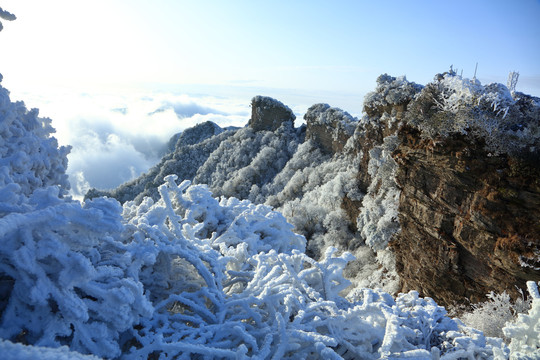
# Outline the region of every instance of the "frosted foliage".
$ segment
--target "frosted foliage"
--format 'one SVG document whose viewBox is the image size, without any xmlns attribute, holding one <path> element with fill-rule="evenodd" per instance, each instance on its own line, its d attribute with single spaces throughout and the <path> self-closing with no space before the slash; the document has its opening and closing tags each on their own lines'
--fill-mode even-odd
<svg viewBox="0 0 540 360">
<path fill-rule="evenodd" d="M 233 199 L 214 199 L 205 186 L 189 186 L 188 181 L 176 186 L 173 177 L 167 177 L 167 183 L 160 188 L 161 199 L 155 203 L 148 199 L 138 206 L 133 203 L 125 204 L 123 216 L 128 225 L 124 235 L 137 244 L 138 251 L 159 261 L 149 261 L 142 267 L 140 278 L 150 293 L 155 309 L 152 317 L 143 319 L 134 334 L 138 344 L 124 354 L 129 358 L 146 358 L 155 351 L 170 357 L 189 358 L 199 355 L 223 358 L 330 359 L 379 358 L 414 355 L 429 358 L 434 346 L 443 356 L 459 350 L 467 354 L 492 353 L 492 348 L 481 335 L 470 337 L 461 332 L 460 324 L 446 317 L 444 310 L 429 299 L 420 299 L 415 291 L 395 299 L 384 292 L 364 289 L 352 303 L 338 295 L 350 284 L 341 274 L 352 257 L 348 252 L 336 257 L 336 249 L 328 247 L 320 261 L 315 261 L 302 252 L 306 240 L 291 232 L 291 228 L 280 215 L 271 211 L 267 207 Z M 181 264 L 183 270 L 174 269 Z M 157 282 L 156 275 L 163 277 Z"/>
<path fill-rule="evenodd" d="M 487 295 L 488 301 L 474 305 L 472 311 L 467 313 L 462 316 L 462 320 L 468 325 L 482 331 L 487 336 L 505 338 L 502 329 L 506 322 L 513 320 L 518 314 L 526 312 L 529 308 L 531 304 L 520 298 L 512 301 L 509 295 L 505 292 L 498 294 L 492 292 Z"/>
<path fill-rule="evenodd" d="M 16 16 L 13 14 L 9 12 L 4 10 L 0 7 L 0 19 L 8 21 L 12 21 L 16 19 Z M 2 31 L 3 27 L 3 25 L 1 21 L 0 22 L 0 31 Z M 2 77 L 0 73 L 0 82 L 2 79 Z"/>
<path fill-rule="evenodd" d="M 248 127 L 238 130 L 233 136 L 222 142 L 216 150 L 210 155 L 208 160 L 199 168 L 193 182 L 208 184 L 211 190 L 218 195 L 232 196 L 245 199 L 249 199 L 258 202 L 262 202 L 259 192 L 263 185 L 270 182 L 281 170 L 293 155 L 300 141 L 299 136 L 290 123 L 286 122 L 274 132 L 268 131 L 255 131 Z"/>
<path fill-rule="evenodd" d="M 321 254 L 328 245 L 345 241 L 353 236 L 348 229 L 347 217 L 341 206 L 342 201 L 345 194 L 354 199 L 362 198 L 357 192 L 356 179 L 356 169 L 358 165 L 358 159 L 337 155 L 333 157 L 323 156 L 310 140 L 299 146 L 298 150 L 273 183 L 269 184 L 265 190 L 275 194 L 268 196 L 266 203 L 276 207 L 295 225 L 295 230 L 310 237 L 310 245 L 312 253 Z M 345 243 L 341 246 L 346 247 Z"/>
<path fill-rule="evenodd" d="M 204 185 L 191 186 L 187 180 L 177 186 L 173 175 L 159 188 L 160 198 L 156 203 L 149 197 L 139 204 L 127 202 L 122 209 L 116 201 L 102 198 L 81 204 L 58 198 L 52 187 L 38 191 L 28 200 L 34 207 L 23 213 L 11 213 L 0 220 L 2 298 L 9 299 L 1 310 L 0 347 L 20 359 L 37 350 L 41 359 L 66 356 L 67 349 L 108 358 L 145 359 L 159 355 L 169 358 L 189 359 L 200 356 L 212 358 L 340 359 L 405 357 L 428 358 L 435 352 L 443 359 L 484 355 L 487 359 L 494 351 L 507 352 L 503 344 L 486 340 L 482 335 L 447 317 L 444 310 L 428 298 L 422 300 L 415 291 L 395 298 L 379 290 L 363 289 L 348 301 L 339 295 L 351 284 L 341 274 L 353 256 L 347 252 L 338 257 L 336 248 L 328 247 L 319 262 L 304 254 L 305 239 L 291 231 L 292 227 L 283 217 L 266 206 L 230 198 L 215 199 Z M 9 342 L 21 340 L 31 345 L 59 349 L 29 348 Z M 73 353 L 71 358 L 84 358 Z"/>
<path fill-rule="evenodd" d="M 366 195 L 363 199 L 361 211 L 357 221 L 357 225 L 366 244 L 376 251 L 385 249 L 392 236 L 399 230 L 398 214 L 398 210 L 400 191 L 395 181 L 395 173 L 397 166 L 391 155 L 397 146 L 397 136 L 387 136 L 382 145 L 374 147 L 369 153 L 370 157 L 368 168 L 368 172 L 372 179 Z"/>
<path fill-rule="evenodd" d="M 2 360 L 99 360 L 100 358 L 93 355 L 85 355 L 72 351 L 71 352 L 67 346 L 56 348 L 52 348 L 36 346 L 26 346 L 19 343 L 13 343 L 9 341 L 0 339 L 0 354 L 2 354 Z"/>
<path fill-rule="evenodd" d="M 120 214 L 120 207 L 116 201 L 101 199 L 86 203 L 84 207 L 75 202 L 67 202 L 58 198 L 58 188 L 51 187 L 35 191 L 28 201 L 30 208 L 24 213 L 12 213 L 0 219 L 0 269 L 1 277 L 11 283 L 7 304 L 2 310 L 0 338 L 12 339 L 23 333 L 25 341 L 32 344 L 55 347 L 67 344 L 74 350 L 104 356 L 121 354 L 117 341 L 120 334 L 135 325 L 142 315 L 148 316 L 153 312 L 150 304 L 144 296 L 142 285 L 132 276 L 134 264 L 126 246 L 118 238 L 122 229 Z"/>
<path fill-rule="evenodd" d="M 468 134 L 484 139 L 486 144 L 486 149 L 494 154 L 538 151 L 540 140 L 540 124 L 538 114 L 540 114 L 538 99 L 519 93 L 511 93 L 506 86 L 499 84 L 490 84 L 483 87 L 477 79 L 466 79 L 451 72 L 437 76 L 435 81 L 427 85 L 415 98 L 408 108 L 407 121 L 421 130 L 424 137 L 433 138 L 439 136 L 446 137 L 453 133 Z"/>
<path fill-rule="evenodd" d="M 308 109 L 304 117 L 307 122 L 311 125 L 318 125 L 325 126 L 327 129 L 332 131 L 333 140 L 338 140 L 338 134 L 341 132 L 348 134 L 350 137 L 353 133 L 358 123 L 358 120 L 345 111 L 338 108 L 330 107 L 330 105 L 320 103 L 312 106 Z"/>
<path fill-rule="evenodd" d="M 51 120 L 47 118 L 39 118 L 37 109 L 27 110 L 23 102 L 11 102 L 8 91 L 0 86 L 0 218 L 10 212 L 23 210 L 26 197 L 30 195 L 37 189 L 54 185 L 60 186 L 60 194 L 65 195 L 70 187 L 65 172 L 67 165 L 67 155 L 70 148 L 64 147 L 58 148 L 57 140 L 49 135 L 55 131 L 50 125 Z"/>
<path fill-rule="evenodd" d="M 361 155 L 348 152 L 349 142 L 345 145 L 344 154 L 337 154 L 333 156 L 323 155 L 310 139 L 299 146 L 296 152 L 280 173 L 275 178 L 273 182 L 263 187 L 261 193 L 267 196 L 266 203 L 282 213 L 295 227 L 296 231 L 308 237 L 308 252 L 316 258 L 322 255 L 327 247 L 336 246 L 341 249 L 351 249 L 358 260 L 350 262 L 346 270 L 347 277 L 353 281 L 354 287 L 379 287 L 389 292 L 395 292 L 399 285 L 392 254 L 388 252 L 379 256 L 370 249 L 363 245 L 359 235 L 351 231 L 347 214 L 341 205 L 345 196 L 354 201 L 362 201 L 363 194 L 359 192 L 356 176 Z"/>
<path fill-rule="evenodd" d="M 377 79 L 377 85 L 375 91 L 367 94 L 364 99 L 364 106 L 368 109 L 374 109 L 391 105 L 398 105 L 408 103 L 422 88 L 422 86 L 408 81 L 405 76 L 397 77 L 393 77 L 387 74 L 382 74 Z"/>
<path fill-rule="evenodd" d="M 530 280 L 527 284 L 532 300 L 531 307 L 527 314 L 519 314 L 516 320 L 512 322 L 508 322 L 502 330 L 505 336 L 511 340 L 509 346 L 511 353 L 510 359 L 531 360 L 540 358 L 540 296 L 538 290 L 538 285 Z"/>
</svg>

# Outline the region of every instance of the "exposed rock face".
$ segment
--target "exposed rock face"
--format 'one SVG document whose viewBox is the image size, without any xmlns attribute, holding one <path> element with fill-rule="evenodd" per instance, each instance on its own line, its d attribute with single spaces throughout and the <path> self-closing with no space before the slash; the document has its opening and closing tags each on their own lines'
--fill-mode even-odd
<svg viewBox="0 0 540 360">
<path fill-rule="evenodd" d="M 533 161 L 507 156 L 489 156 L 482 143 L 472 141 L 464 136 L 454 136 L 438 144 L 428 140 L 421 140 L 418 131 L 405 127 L 399 133 L 401 144 L 394 155 L 399 165 L 396 177 L 401 190 L 399 213 L 401 230 L 392 244 L 404 291 L 415 289 L 443 304 L 469 301 L 474 302 L 485 301 L 485 293 L 507 291 L 517 296 L 516 286 L 523 289 L 527 280 L 540 281 L 538 254 L 540 250 L 540 165 L 537 159 Z"/>
<path fill-rule="evenodd" d="M 252 99 L 251 108 L 252 106 L 252 115 L 247 125 L 255 131 L 259 131 L 263 130 L 274 131 L 278 129 L 284 122 L 290 122 L 292 127 L 294 124 L 295 116 L 291 109 L 279 101 L 269 97 L 261 96 L 257 96 Z"/>
<path fill-rule="evenodd" d="M 353 135 L 357 122 L 350 114 L 338 108 L 331 107 L 327 104 L 315 104 L 309 108 L 304 116 L 307 125 L 306 134 L 306 139 L 311 139 L 316 143 L 323 153 L 333 154 L 342 151 L 348 139 Z"/>
</svg>

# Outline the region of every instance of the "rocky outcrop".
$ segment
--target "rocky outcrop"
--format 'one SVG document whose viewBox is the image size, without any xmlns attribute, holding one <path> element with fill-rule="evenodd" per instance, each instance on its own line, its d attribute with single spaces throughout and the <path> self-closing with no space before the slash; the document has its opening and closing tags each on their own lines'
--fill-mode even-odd
<svg viewBox="0 0 540 360">
<path fill-rule="evenodd" d="M 401 229 L 391 244 L 395 254 L 397 270 L 400 275 L 403 292 L 413 288 L 445 305 L 483 301 L 490 291 L 501 292 L 506 291 L 517 297 L 527 280 L 540 281 L 540 99 L 517 93 L 511 94 L 503 84 L 491 84 L 484 87 L 476 80 L 463 79 L 451 72 L 438 76 L 419 93 L 409 105 L 398 133 L 399 145 L 393 155 L 398 166 L 395 176 L 401 191 L 398 210 Z"/>
<path fill-rule="evenodd" d="M 396 178 L 401 190 L 399 205 L 399 220 L 402 228 L 392 244 L 396 257 L 397 269 L 400 275 L 403 291 L 414 289 L 442 304 L 485 301 L 485 295 L 491 291 L 500 292 L 506 291 L 517 297 L 517 287 L 523 289 L 527 280 L 540 280 L 540 192 L 540 162 L 511 156 L 489 156 L 482 141 L 477 141 L 465 136 L 452 136 L 439 143 L 426 139 L 422 140 L 418 131 L 409 127 L 403 127 L 399 133 L 400 145 L 393 155 L 399 164 Z"/>
<path fill-rule="evenodd" d="M 291 109 L 279 101 L 269 97 L 263 96 L 257 96 L 252 99 L 251 105 L 252 111 L 251 118 L 247 124 L 255 131 L 267 130 L 268 131 L 276 131 L 282 124 L 287 122 L 294 126 L 295 116 Z"/>
<path fill-rule="evenodd" d="M 346 112 L 338 108 L 331 107 L 327 104 L 315 104 L 309 108 L 304 116 L 306 123 L 306 139 L 312 139 L 323 153 L 332 154 L 342 151 L 348 139 L 352 136 L 357 125 L 358 121 Z"/>
</svg>

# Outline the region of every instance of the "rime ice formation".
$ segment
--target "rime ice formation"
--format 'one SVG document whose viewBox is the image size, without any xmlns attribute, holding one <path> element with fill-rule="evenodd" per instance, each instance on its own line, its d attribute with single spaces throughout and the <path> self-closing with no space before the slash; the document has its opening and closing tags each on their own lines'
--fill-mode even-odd
<svg viewBox="0 0 540 360">
<path fill-rule="evenodd" d="M 404 96 L 386 96 L 380 111 L 357 121 L 341 111 L 322 104 L 311 108 L 307 126 L 320 123 L 325 127 L 293 129 L 290 118 L 271 130 L 250 128 L 222 131 L 212 123 L 178 137 L 175 150 L 145 176 L 113 192 L 123 201 L 97 196 L 82 204 L 67 197 L 66 156 L 68 149 L 58 147 L 47 119 L 38 118 L 37 111 L 27 111 L 22 103 L 11 103 L 8 92 L 0 86 L 0 243 L 0 353 L 3 359 L 189 358 L 282 359 L 386 359 L 390 358 L 445 359 L 473 358 L 478 359 L 534 358 L 539 348 L 538 326 L 540 305 L 537 282 L 526 282 L 531 300 L 530 310 L 505 324 L 502 330 L 509 343 L 489 337 L 451 317 L 432 299 L 413 291 L 396 295 L 362 285 L 397 287 L 396 263 L 402 265 L 398 246 L 407 246 L 402 236 L 408 225 L 402 209 L 404 191 L 400 176 L 404 160 L 402 131 L 417 125 L 404 114 L 407 104 L 418 100 L 418 86 L 386 76 L 379 79 L 381 89 L 403 86 L 415 90 Z M 499 245 L 512 253 L 502 261 L 528 269 L 536 267 L 535 259 L 518 247 L 521 234 L 517 233 Z M 535 100 L 528 98 L 521 129 L 534 130 Z M 534 152 L 535 138 L 524 147 L 496 147 L 500 150 Z M 418 134 L 421 142 L 433 143 L 433 138 Z M 331 144 L 346 139 L 342 147 Z M 453 133 L 443 134 L 448 142 Z"/>
<path fill-rule="evenodd" d="M 379 76 L 375 90 L 366 96 L 364 104 L 366 116 L 359 119 L 326 104 L 315 104 L 305 113 L 306 126 L 294 129 L 290 109 L 278 101 L 259 96 L 252 100 L 252 117 L 247 127 L 229 132 L 226 139 L 221 135 L 209 137 L 195 147 L 211 141 L 215 144 L 196 165 L 182 144 L 151 173 L 160 173 L 160 177 L 144 176 L 115 191 L 134 194 L 157 195 L 156 188 L 165 175 L 172 172 L 195 183 L 207 184 L 215 196 L 232 196 L 271 206 L 282 213 L 307 240 L 307 252 L 318 259 L 329 245 L 354 253 L 358 260 L 348 266 L 345 273 L 357 286 L 380 287 L 389 292 L 414 289 L 447 305 L 468 300 L 481 301 L 489 291 L 510 291 L 514 297 L 518 295 L 514 283 L 524 290 L 526 280 L 539 280 L 539 232 L 535 225 L 540 217 L 538 152 L 540 148 L 539 99 L 520 93 L 512 93 L 502 84 L 483 85 L 450 72 L 437 75 L 433 82 L 424 87 L 410 82 L 404 77 Z M 139 189 L 127 189 L 138 183 Z"/>
</svg>

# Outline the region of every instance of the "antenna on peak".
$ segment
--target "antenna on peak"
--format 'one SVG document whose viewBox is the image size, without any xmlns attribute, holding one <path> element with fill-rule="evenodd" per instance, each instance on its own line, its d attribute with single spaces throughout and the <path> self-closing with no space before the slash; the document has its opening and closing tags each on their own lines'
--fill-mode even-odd
<svg viewBox="0 0 540 360">
<path fill-rule="evenodd" d="M 473 80 L 476 80 L 477 69 L 478 67 L 478 63 L 477 61 L 475 68 L 474 77 L 473 75 Z"/>
</svg>

